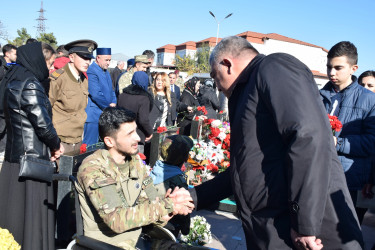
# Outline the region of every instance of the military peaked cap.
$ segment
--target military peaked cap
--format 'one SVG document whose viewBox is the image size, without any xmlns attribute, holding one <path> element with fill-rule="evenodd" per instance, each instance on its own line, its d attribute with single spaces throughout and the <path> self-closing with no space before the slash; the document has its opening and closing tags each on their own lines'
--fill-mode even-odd
<svg viewBox="0 0 375 250">
<path fill-rule="evenodd" d="M 84 40 L 77 40 L 69 43 L 64 46 L 64 48 L 70 53 L 68 54 L 75 53 L 76 53 L 80 56 L 86 58 L 94 58 L 93 53 L 93 52 L 98 46 L 98 45 L 95 41 L 82 39 Z"/>
</svg>

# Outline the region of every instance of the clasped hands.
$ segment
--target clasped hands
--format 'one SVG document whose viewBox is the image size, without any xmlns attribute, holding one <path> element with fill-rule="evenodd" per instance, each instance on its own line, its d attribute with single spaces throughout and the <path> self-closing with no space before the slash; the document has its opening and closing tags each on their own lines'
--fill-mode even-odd
<svg viewBox="0 0 375 250">
<path fill-rule="evenodd" d="M 303 250 L 319 250 L 323 248 L 322 241 L 314 236 L 308 236 L 302 235 L 291 229 L 291 238 L 293 243 L 296 248 L 296 249 Z"/>
<path fill-rule="evenodd" d="M 168 189 L 167 194 L 166 192 L 165 198 L 169 198 L 172 200 L 173 204 L 173 214 L 169 215 L 170 218 L 164 218 L 168 220 L 174 216 L 172 215 L 176 215 L 178 214 L 182 215 L 186 215 L 190 214 L 193 210 L 194 209 L 194 205 L 193 200 L 190 194 L 186 189 L 177 187 L 172 191 L 172 189 Z"/>
</svg>

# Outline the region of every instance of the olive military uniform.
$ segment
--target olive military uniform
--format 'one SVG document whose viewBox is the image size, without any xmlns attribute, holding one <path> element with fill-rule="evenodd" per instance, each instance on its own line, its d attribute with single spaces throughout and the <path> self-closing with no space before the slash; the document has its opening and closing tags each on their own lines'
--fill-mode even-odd
<svg viewBox="0 0 375 250">
<path fill-rule="evenodd" d="M 133 66 L 130 70 L 125 73 L 121 75 L 118 81 L 119 90 L 119 94 L 123 93 L 123 89 L 132 84 L 132 82 L 131 81 L 135 72 L 134 73 L 134 68 Z"/>
<path fill-rule="evenodd" d="M 169 198 L 156 200 L 156 192 L 151 177 L 147 176 L 147 172 L 146 168 L 141 161 L 138 155 L 127 158 L 124 164 L 116 164 L 107 150 L 99 150 L 94 153 L 85 159 L 80 167 L 77 175 L 78 183 L 77 188 L 79 195 L 84 226 L 84 235 L 127 249 L 133 249 L 138 239 L 141 232 L 141 226 L 147 225 L 152 223 L 165 224 L 162 217 L 173 211 L 173 203 Z"/>
<path fill-rule="evenodd" d="M 56 71 L 51 74 L 51 81 L 49 93 L 49 99 L 51 103 L 53 112 L 53 124 L 62 142 L 70 144 L 76 144 L 82 141 L 83 130 L 87 115 L 86 114 L 85 109 L 87 105 L 88 93 L 88 81 L 84 74 L 80 74 L 80 76 L 75 76 L 72 72 L 69 63 L 62 68 Z"/>
</svg>

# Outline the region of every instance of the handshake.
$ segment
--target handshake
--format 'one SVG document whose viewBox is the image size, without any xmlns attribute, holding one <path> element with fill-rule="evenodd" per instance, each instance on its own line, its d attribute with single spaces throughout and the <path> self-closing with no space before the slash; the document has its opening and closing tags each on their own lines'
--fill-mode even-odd
<svg viewBox="0 0 375 250">
<path fill-rule="evenodd" d="M 193 200 L 190 194 L 186 189 L 177 187 L 172 191 L 172 189 L 168 189 L 167 194 L 166 192 L 165 198 L 170 198 L 173 202 L 173 213 L 170 214 L 163 217 L 163 219 L 167 221 L 171 219 L 173 216 L 178 214 L 182 215 L 186 215 L 190 214 L 193 210 L 194 209 L 194 205 Z"/>
</svg>

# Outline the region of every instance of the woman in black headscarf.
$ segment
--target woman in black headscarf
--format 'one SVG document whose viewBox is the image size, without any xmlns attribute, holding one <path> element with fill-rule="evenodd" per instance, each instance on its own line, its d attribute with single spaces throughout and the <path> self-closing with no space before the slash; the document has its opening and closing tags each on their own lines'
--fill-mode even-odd
<svg viewBox="0 0 375 250">
<path fill-rule="evenodd" d="M 198 92 L 199 94 L 200 83 L 199 79 L 197 77 L 193 77 L 185 83 L 185 87 L 184 90 L 181 95 L 180 101 L 188 106 L 192 107 L 193 112 L 186 112 L 180 113 L 178 119 L 177 124 L 178 122 L 178 127 L 180 127 L 180 134 L 190 136 L 191 120 L 197 115 L 202 115 L 195 108 L 199 106 L 199 102 L 197 98 Z"/>
<path fill-rule="evenodd" d="M 17 62 L 5 76 L 4 112 L 7 128 L 7 139 L 4 162 L 0 174 L 0 227 L 8 229 L 13 235 L 15 239 L 25 250 L 30 249 L 46 250 L 55 249 L 54 242 L 54 204 L 52 183 L 42 182 L 35 179 L 19 178 L 20 164 L 20 156 L 24 154 L 31 154 L 45 160 L 56 160 L 63 152 L 63 148 L 60 144 L 60 140 L 52 124 L 51 115 L 51 106 L 41 82 L 48 78 L 49 69 L 53 64 L 55 57 L 55 52 L 50 45 L 38 42 L 19 47 L 17 51 Z"/>
</svg>

